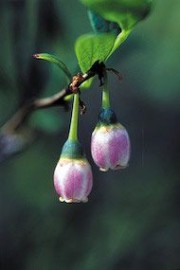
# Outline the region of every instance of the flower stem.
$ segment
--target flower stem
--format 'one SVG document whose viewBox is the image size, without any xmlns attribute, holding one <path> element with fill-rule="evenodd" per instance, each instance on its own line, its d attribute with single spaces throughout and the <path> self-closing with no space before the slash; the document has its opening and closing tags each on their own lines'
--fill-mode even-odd
<svg viewBox="0 0 180 270">
<path fill-rule="evenodd" d="M 74 95 L 73 108 L 72 112 L 70 128 L 68 139 L 69 140 L 73 141 L 77 141 L 78 139 L 78 124 L 79 108 L 79 93 L 75 94 Z"/>
<path fill-rule="evenodd" d="M 102 108 L 106 108 L 104 109 L 110 108 L 110 99 L 108 85 L 108 81 L 107 74 L 105 71 L 104 76 L 104 82 L 102 96 Z"/>
</svg>

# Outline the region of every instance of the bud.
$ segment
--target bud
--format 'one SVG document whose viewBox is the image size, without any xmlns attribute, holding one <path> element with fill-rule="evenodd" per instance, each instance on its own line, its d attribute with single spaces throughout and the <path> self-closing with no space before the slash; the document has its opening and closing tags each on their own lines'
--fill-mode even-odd
<svg viewBox="0 0 180 270">
<path fill-rule="evenodd" d="M 93 182 L 91 167 L 84 155 L 83 150 L 81 144 L 77 141 L 73 141 L 67 140 L 63 147 L 60 159 L 55 169 L 54 176 L 54 183 L 55 189 L 60 197 L 59 199 L 62 203 L 64 201 L 68 203 L 75 202 L 88 202 L 88 196 L 90 193 L 92 188 Z"/>
<path fill-rule="evenodd" d="M 127 167 L 130 156 L 130 142 L 128 134 L 125 128 L 121 124 L 117 122 L 116 114 L 109 108 L 103 108 L 100 113 L 99 117 L 99 121 L 95 129 L 92 134 L 91 143 L 91 150 L 92 156 L 94 161 L 101 171 L 106 171 L 109 169 L 121 169 Z"/>
</svg>

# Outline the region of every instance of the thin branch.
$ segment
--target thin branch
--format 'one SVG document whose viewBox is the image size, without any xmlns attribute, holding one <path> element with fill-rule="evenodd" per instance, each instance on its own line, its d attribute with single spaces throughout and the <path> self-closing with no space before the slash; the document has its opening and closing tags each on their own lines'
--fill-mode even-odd
<svg viewBox="0 0 180 270">
<path fill-rule="evenodd" d="M 65 88 L 58 93 L 48 98 L 36 99 L 33 102 L 32 100 L 23 105 L 21 108 L 19 108 L 17 112 L 2 126 L 1 131 L 4 133 L 12 133 L 16 130 L 23 124 L 33 111 L 40 109 L 46 108 L 54 106 L 63 105 L 65 106 L 63 99 L 67 94 L 67 90 Z"/>
<path fill-rule="evenodd" d="M 32 104 L 31 102 L 24 105 L 20 108 L 17 111 L 1 128 L 1 132 L 5 134 L 11 134 L 15 132 L 18 128 L 19 127 L 23 124 L 28 115 L 33 111 L 33 102 Z"/>
<path fill-rule="evenodd" d="M 79 73 L 73 77 L 71 82 L 66 89 L 61 90 L 61 91 L 54 95 L 46 98 L 31 100 L 29 101 L 24 105 L 20 108 L 18 110 L 2 127 L 1 130 L 2 133 L 14 133 L 19 127 L 23 125 L 23 124 L 33 111 L 37 110 L 38 109 L 47 108 L 55 106 L 63 106 L 67 109 L 67 102 L 64 98 L 67 96 L 78 92 L 81 85 L 82 84 L 89 79 L 97 75 L 99 76 L 100 72 L 102 72 L 102 68 L 104 68 L 104 64 L 97 61 L 93 65 L 86 73 L 82 74 Z M 85 107 L 83 103 L 81 103 L 82 106 L 85 111 Z"/>
</svg>

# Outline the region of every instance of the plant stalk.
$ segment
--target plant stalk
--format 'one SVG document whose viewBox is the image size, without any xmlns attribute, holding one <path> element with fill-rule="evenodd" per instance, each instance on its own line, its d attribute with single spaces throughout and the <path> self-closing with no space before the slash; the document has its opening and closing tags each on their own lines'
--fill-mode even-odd
<svg viewBox="0 0 180 270">
<path fill-rule="evenodd" d="M 104 75 L 104 81 L 102 95 L 102 108 L 106 108 L 104 109 L 110 108 L 110 98 L 108 86 L 108 80 L 107 73 L 105 70 Z"/>
<path fill-rule="evenodd" d="M 69 133 L 68 140 L 75 141 L 79 140 L 78 139 L 78 125 L 79 109 L 79 93 L 75 93 L 77 94 L 74 94 L 73 107 L 71 119 L 70 129 Z"/>
</svg>

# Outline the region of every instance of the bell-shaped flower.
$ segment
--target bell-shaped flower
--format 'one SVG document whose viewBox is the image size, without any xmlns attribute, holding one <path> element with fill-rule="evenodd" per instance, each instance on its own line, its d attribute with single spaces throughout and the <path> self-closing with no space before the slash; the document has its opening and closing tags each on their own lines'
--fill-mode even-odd
<svg viewBox="0 0 180 270">
<path fill-rule="evenodd" d="M 54 183 L 55 189 L 59 196 L 60 201 L 71 202 L 87 202 L 88 196 L 91 191 L 93 183 L 93 179 L 91 167 L 87 160 L 85 156 L 81 145 L 78 140 L 78 133 L 77 135 L 78 126 L 79 102 L 79 93 L 74 95 L 73 107 L 70 128 L 68 139 L 65 143 L 62 150 L 59 161 L 55 169 L 54 176 Z"/>
<path fill-rule="evenodd" d="M 106 171 L 109 169 L 121 169 L 127 167 L 130 156 L 130 143 L 129 136 L 126 129 L 118 122 L 115 114 L 112 109 L 108 108 L 103 108 L 99 115 L 99 120 L 97 125 L 95 129 L 92 134 L 91 145 L 91 150 L 92 156 L 94 161 L 101 171 Z"/>
<path fill-rule="evenodd" d="M 64 145 L 62 151 L 59 162 L 57 164 L 54 174 L 54 183 L 55 189 L 59 196 L 60 201 L 69 203 L 74 202 L 88 202 L 88 196 L 91 191 L 93 183 L 93 180 L 91 167 L 84 155 L 81 144 L 78 142 L 72 142 L 68 140 Z"/>
</svg>

